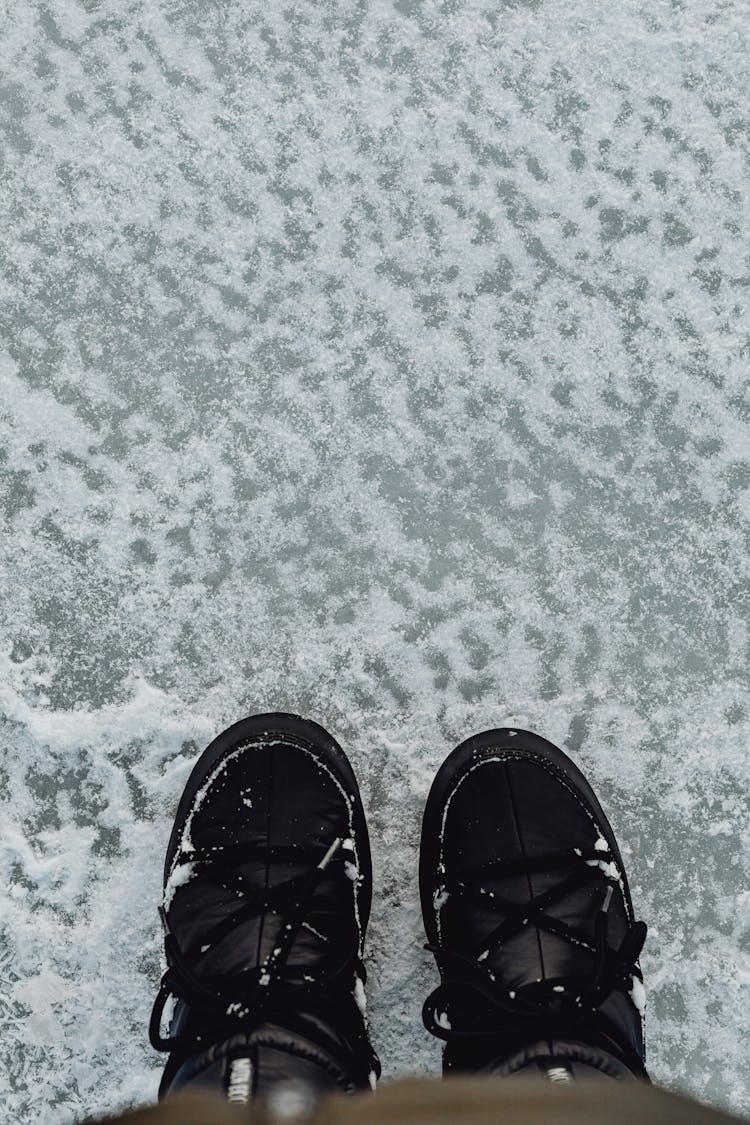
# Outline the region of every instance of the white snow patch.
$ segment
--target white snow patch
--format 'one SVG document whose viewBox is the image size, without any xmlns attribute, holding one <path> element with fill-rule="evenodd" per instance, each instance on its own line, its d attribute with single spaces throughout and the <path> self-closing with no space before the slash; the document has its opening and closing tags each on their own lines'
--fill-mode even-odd
<svg viewBox="0 0 750 1125">
<path fill-rule="evenodd" d="M 434 910 L 439 911 L 446 904 L 450 896 L 449 892 L 444 887 L 440 887 L 435 890 L 433 901 Z"/>
<path fill-rule="evenodd" d="M 446 1012 L 436 1013 L 436 1021 L 437 1025 L 445 1030 L 451 1030 L 451 1023 Z"/>
<path fill-rule="evenodd" d="M 632 979 L 631 988 L 629 993 L 634 1005 L 640 1014 L 643 1015 L 646 1007 L 646 990 L 643 983 L 639 978 L 634 976 Z"/>
<path fill-rule="evenodd" d="M 358 1008 L 362 1015 L 366 1017 L 367 1007 L 367 1001 L 364 986 L 362 980 L 356 975 L 353 993 L 353 995 Z"/>
<path fill-rule="evenodd" d="M 621 879 L 621 874 L 615 862 L 593 859 L 591 860 L 586 860 L 586 865 L 599 868 L 608 879 L 619 882 Z"/>
<path fill-rule="evenodd" d="M 12 1002 L 17 1003 L 30 1010 L 30 1014 L 24 1019 L 24 1027 L 28 1037 L 26 1042 L 36 1047 L 44 1046 L 46 1041 L 64 1036 L 64 1028 L 55 1009 L 60 1005 L 64 1005 L 73 989 L 71 983 L 67 982 L 54 971 L 44 968 L 37 974 L 16 982 L 11 989 L 10 998 Z"/>
<path fill-rule="evenodd" d="M 163 900 L 163 904 L 165 911 L 169 909 L 173 900 L 176 890 L 180 887 L 188 883 L 193 877 L 195 873 L 195 865 L 191 862 L 177 864 L 171 873 L 164 888 Z"/>
<path fill-rule="evenodd" d="M 170 1030 L 176 1004 L 176 997 L 170 993 L 165 1000 L 162 1012 L 160 1024 L 160 1030 L 161 1034 L 168 1034 Z"/>
</svg>

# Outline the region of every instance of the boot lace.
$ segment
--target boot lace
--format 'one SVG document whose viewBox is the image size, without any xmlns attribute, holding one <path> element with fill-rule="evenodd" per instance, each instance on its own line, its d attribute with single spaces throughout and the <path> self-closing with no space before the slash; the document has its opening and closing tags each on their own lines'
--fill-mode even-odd
<svg viewBox="0 0 750 1125">
<path fill-rule="evenodd" d="M 313 897 L 318 909 L 337 906 L 337 900 L 318 889 L 332 862 L 344 859 L 343 840 L 337 837 L 321 858 L 318 850 L 305 847 L 255 844 L 195 849 L 180 855 L 178 864 L 192 864 L 191 879 L 197 872 L 212 884 L 238 896 L 238 908 L 201 935 L 200 943 L 189 951 L 181 948 L 170 926 L 165 906 L 158 907 L 164 933 L 167 964 L 151 1014 L 149 1034 L 154 1049 L 172 1052 L 181 1058 L 236 1034 L 252 1032 L 262 1024 L 274 1022 L 291 1032 L 306 1033 L 300 1011 L 309 1010 L 324 1016 L 352 1047 L 351 1057 L 345 1060 L 348 1070 L 367 1082 L 371 1071 L 379 1078 L 381 1065 L 370 1044 L 363 1017 L 352 990 L 352 980 L 358 992 L 366 984 L 366 969 L 358 953 L 359 935 L 353 931 L 345 953 L 332 947 L 312 972 L 287 965 L 300 928 L 306 926 L 327 944 L 328 939 L 305 922 Z M 270 910 L 281 919 L 281 932 L 269 957 L 256 967 L 223 973 L 195 973 L 206 952 L 229 935 L 237 926 Z M 255 859 L 311 861 L 315 866 L 263 890 L 252 887 L 236 866 Z M 186 1002 L 192 1018 L 175 1034 L 162 1034 L 162 1024 L 169 998 Z M 361 1075 L 363 1053 L 368 1070 Z"/>
<path fill-rule="evenodd" d="M 423 1008 L 423 1021 L 428 1031 L 447 1042 L 479 1036 L 496 1037 L 560 1037 L 573 1033 L 584 1019 L 597 1025 L 600 1031 L 616 1044 L 630 1069 L 647 1078 L 643 1060 L 614 1023 L 598 1009 L 615 988 L 630 992 L 644 981 L 638 961 L 648 931 L 644 921 L 632 921 L 618 949 L 608 942 L 608 912 L 614 888 L 620 885 L 620 874 L 611 854 L 592 849 L 588 854 L 577 848 L 573 855 L 568 850 L 520 860 L 491 862 L 474 868 L 439 872 L 434 887 L 436 905 L 444 895 L 456 895 L 503 915 L 504 920 L 485 937 L 473 957 L 431 943 L 424 947 L 435 955 L 442 982 L 428 997 Z M 590 976 L 544 980 L 510 991 L 486 965 L 492 953 L 527 926 L 534 926 L 592 952 L 593 960 Z M 591 881 L 604 879 L 600 908 L 596 911 L 593 943 L 589 932 L 573 927 L 547 914 L 547 908 Z M 555 870 L 571 871 L 558 884 L 520 904 L 482 886 L 487 877 Z M 480 1026 L 463 1027 L 447 1014 L 453 1006 L 464 1007 L 468 991 L 483 1000 L 488 1020 Z"/>
</svg>

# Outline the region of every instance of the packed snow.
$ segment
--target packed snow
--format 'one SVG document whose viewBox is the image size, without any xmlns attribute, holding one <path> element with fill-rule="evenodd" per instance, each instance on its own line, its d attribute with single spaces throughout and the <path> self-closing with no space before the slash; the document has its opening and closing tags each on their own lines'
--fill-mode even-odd
<svg viewBox="0 0 750 1125">
<path fill-rule="evenodd" d="M 637 913 L 651 927 L 643 954 L 649 1070 L 657 1083 L 750 1114 L 750 836 L 748 832 L 750 423 L 748 387 L 750 13 L 744 0 L 342 0 L 340 5 L 142 0 L 31 0 L 4 6 L 0 87 L 0 509 L 0 710 L 4 738 L 0 760 L 0 1120 L 59 1124 L 154 1101 L 163 1059 L 149 1048 L 147 1026 L 160 975 L 162 864 L 177 801 L 197 754 L 227 724 L 255 711 L 292 710 L 325 724 L 347 750 L 361 783 L 373 843 L 376 889 L 367 944 L 368 1011 L 386 1080 L 403 1073 L 440 1073 L 440 1045 L 421 1028 L 421 1003 L 438 979 L 422 930 L 416 872 L 421 812 L 434 772 L 457 741 L 494 725 L 534 730 L 566 749 L 591 780 L 618 835 Z"/>
</svg>

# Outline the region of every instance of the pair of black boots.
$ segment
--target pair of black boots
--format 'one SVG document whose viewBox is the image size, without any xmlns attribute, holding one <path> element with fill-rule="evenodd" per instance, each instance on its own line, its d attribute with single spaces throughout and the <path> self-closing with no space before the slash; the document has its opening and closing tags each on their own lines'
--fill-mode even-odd
<svg viewBox="0 0 750 1125">
<path fill-rule="evenodd" d="M 218 736 L 198 760 L 181 798 L 166 857 L 163 916 L 167 965 L 151 1019 L 151 1043 L 170 1054 L 159 1096 L 187 1086 L 210 1087 L 239 1103 L 294 1086 L 313 1101 L 330 1088 L 351 1092 L 374 1086 L 381 1068 L 369 1038 L 365 1007 L 363 948 L 371 901 L 372 871 L 366 822 L 356 779 L 343 750 L 321 726 L 293 715 L 278 713 L 247 718 Z M 583 1077 L 647 1078 L 642 1027 L 643 985 L 638 959 L 647 930 L 636 921 L 620 852 L 607 818 L 583 775 L 563 752 L 542 738 L 523 730 L 498 729 L 475 736 L 457 746 L 437 772 L 423 820 L 419 879 L 425 927 L 442 981 L 423 1005 L 426 1029 L 445 1041 L 444 1072 L 537 1075 L 562 1083 Z"/>
</svg>

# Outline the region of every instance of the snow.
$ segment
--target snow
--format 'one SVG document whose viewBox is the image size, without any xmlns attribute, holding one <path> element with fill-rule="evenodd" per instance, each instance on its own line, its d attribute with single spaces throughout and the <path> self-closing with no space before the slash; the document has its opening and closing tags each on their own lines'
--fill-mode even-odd
<svg viewBox="0 0 750 1125">
<path fill-rule="evenodd" d="M 165 1000 L 160 1023 L 160 1030 L 163 1035 L 168 1035 L 173 1017 L 177 1001 L 175 995 L 169 994 Z"/>
<path fill-rule="evenodd" d="M 364 985 L 362 981 L 359 977 L 355 977 L 355 980 L 353 993 L 355 1001 L 359 1010 L 364 1017 L 367 1013 L 367 1000 Z"/>
<path fill-rule="evenodd" d="M 219 17 L 211 4 L 29 2 L 10 6 L 3 25 L 0 328 L 0 882 L 5 892 L 0 933 L 0 1119 L 61 1124 L 154 1100 L 163 1059 L 149 1049 L 146 1021 L 160 976 L 162 863 L 178 799 L 196 756 L 216 733 L 245 714 L 276 709 L 305 713 L 328 727 L 351 757 L 367 805 L 377 881 L 367 947 L 369 1012 L 385 1075 L 440 1071 L 440 1047 L 421 1030 L 420 1006 L 438 977 L 422 938 L 416 871 L 421 810 L 435 770 L 458 740 L 493 726 L 535 730 L 568 751 L 596 789 L 621 845 L 637 914 L 651 925 L 644 952 L 649 1067 L 656 1082 L 750 1114 L 748 971 L 748 609 L 750 482 L 747 338 L 748 17 L 741 0 L 516 1 L 285 6 L 227 0 Z"/>
<path fill-rule="evenodd" d="M 176 891 L 180 887 L 185 885 L 192 878 L 195 873 L 195 864 L 188 862 L 183 862 L 174 867 L 165 885 L 163 897 L 163 905 L 166 911 L 170 907 Z"/>
<path fill-rule="evenodd" d="M 646 991 L 643 982 L 636 977 L 633 977 L 631 986 L 630 995 L 633 1002 L 639 1013 L 643 1016 L 646 1009 Z"/>
<path fill-rule="evenodd" d="M 584 862 L 589 866 L 598 867 L 607 878 L 617 882 L 621 882 L 621 873 L 617 865 L 614 861 L 608 861 L 591 859 Z"/>
<path fill-rule="evenodd" d="M 450 898 L 450 893 L 443 886 L 436 888 L 433 897 L 433 907 L 435 911 L 440 911 Z"/>
</svg>

